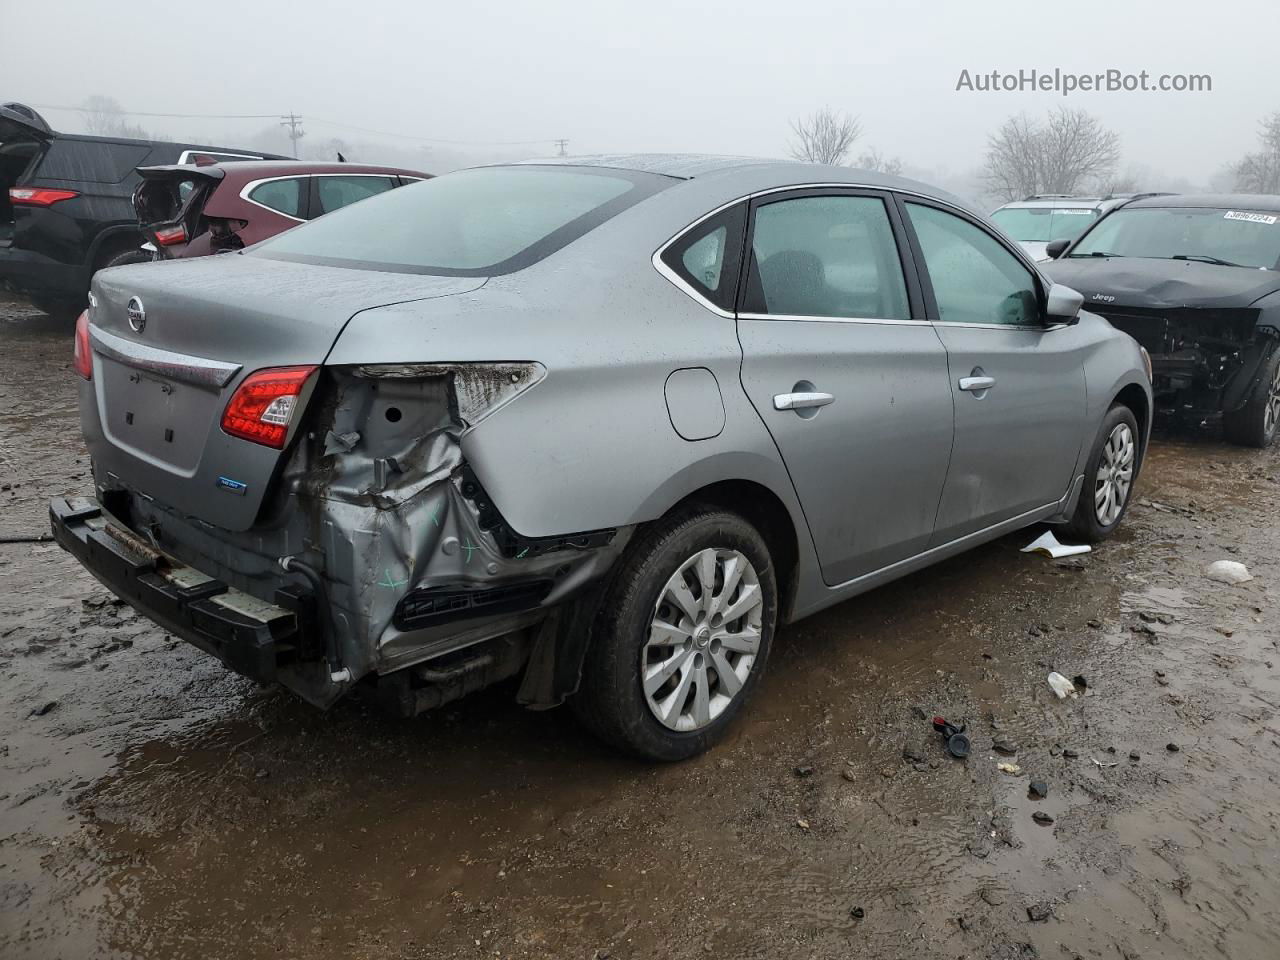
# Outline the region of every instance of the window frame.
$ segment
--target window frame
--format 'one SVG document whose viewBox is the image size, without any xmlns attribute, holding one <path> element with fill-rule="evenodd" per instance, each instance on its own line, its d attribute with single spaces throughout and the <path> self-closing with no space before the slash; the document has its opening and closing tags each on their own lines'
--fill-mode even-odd
<svg viewBox="0 0 1280 960">
<path fill-rule="evenodd" d="M 827 185 L 801 185 L 779 188 L 752 195 L 743 254 L 743 261 L 736 304 L 738 317 L 742 319 L 778 321 L 856 323 L 890 325 L 921 325 L 929 323 L 916 266 L 900 219 L 901 215 L 891 190 L 853 185 L 831 184 Z M 770 204 L 809 197 L 864 197 L 881 200 L 891 230 L 907 296 L 909 318 L 832 317 L 776 314 L 744 311 L 747 291 L 757 272 L 753 243 L 757 209 Z"/>
<path fill-rule="evenodd" d="M 687 226 L 660 247 L 653 255 L 652 262 L 656 269 L 675 286 L 705 307 L 720 316 L 731 319 L 736 316 L 742 277 L 745 271 L 746 239 L 749 234 L 750 214 L 747 198 L 739 198 L 714 209 Z M 731 229 L 726 237 L 725 261 L 728 266 L 730 253 L 736 244 L 737 252 L 732 268 L 734 275 L 730 284 L 722 289 L 728 292 L 727 305 L 715 301 L 705 289 L 685 275 L 687 271 L 668 262 L 667 254 L 685 250 L 713 229 L 711 223 L 731 213 L 738 207 L 742 207 L 742 219 L 736 230 Z"/>
<path fill-rule="evenodd" d="M 312 175 L 304 173 L 292 173 L 257 179 L 245 184 L 239 192 L 240 199 L 258 208 L 280 217 L 299 223 L 308 222 L 311 203 L 312 186 L 309 181 Z M 251 193 L 264 184 L 284 180 L 296 180 L 305 181 L 299 185 L 299 216 L 291 215 L 252 198 Z"/>
<path fill-rule="evenodd" d="M 1045 311 L 1047 305 L 1048 283 L 1033 262 L 1017 243 L 1003 236 L 998 228 L 994 231 L 979 218 L 957 207 L 920 195 L 895 193 L 895 200 L 917 266 L 927 314 L 931 322 L 938 326 L 1013 331 L 1044 331 L 1068 324 L 1047 321 Z M 1029 273 L 1035 290 L 1041 320 L 1034 324 L 973 323 L 965 321 L 942 321 L 926 259 L 907 208 L 908 204 L 929 207 L 962 220 L 982 232 L 1008 253 Z M 1087 233 L 1103 218 L 1096 218 Z"/>
</svg>

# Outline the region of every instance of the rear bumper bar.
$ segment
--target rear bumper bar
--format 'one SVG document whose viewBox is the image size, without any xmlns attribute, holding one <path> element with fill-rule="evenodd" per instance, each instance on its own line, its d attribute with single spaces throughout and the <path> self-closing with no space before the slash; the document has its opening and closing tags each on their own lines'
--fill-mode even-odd
<svg viewBox="0 0 1280 960">
<path fill-rule="evenodd" d="M 236 590 L 171 557 L 138 538 L 92 498 L 55 499 L 50 502 L 50 521 L 54 539 L 110 590 L 170 632 L 217 657 L 231 670 L 261 682 L 275 681 L 280 666 L 297 660 L 300 654 L 316 645 L 314 597 L 303 587 L 278 590 L 275 605 Z"/>
</svg>

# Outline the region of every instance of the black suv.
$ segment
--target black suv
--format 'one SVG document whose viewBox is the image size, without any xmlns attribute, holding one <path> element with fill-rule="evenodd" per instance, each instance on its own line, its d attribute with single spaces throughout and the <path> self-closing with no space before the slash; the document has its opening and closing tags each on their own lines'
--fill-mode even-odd
<svg viewBox="0 0 1280 960">
<path fill-rule="evenodd" d="M 75 316 L 84 306 L 92 274 L 101 268 L 148 259 L 139 246 L 144 242 L 131 201 L 140 178 L 135 169 L 141 165 L 221 162 L 244 159 L 275 159 L 277 155 L 180 143 L 57 134 L 37 112 L 19 103 L 0 104 L 0 286 L 28 296 L 38 308 L 55 315 Z"/>
<path fill-rule="evenodd" d="M 1132 200 L 1104 215 L 1074 242 L 1061 240 L 1049 244 L 1046 251 L 1051 260 L 1040 265 L 1054 279 L 1083 293 L 1086 309 L 1106 317 L 1115 327 L 1130 334 L 1151 353 L 1153 387 L 1158 409 L 1196 420 L 1220 414 L 1226 438 L 1238 444 L 1265 447 L 1280 433 L 1280 196 L 1238 195 L 1152 196 Z"/>
</svg>

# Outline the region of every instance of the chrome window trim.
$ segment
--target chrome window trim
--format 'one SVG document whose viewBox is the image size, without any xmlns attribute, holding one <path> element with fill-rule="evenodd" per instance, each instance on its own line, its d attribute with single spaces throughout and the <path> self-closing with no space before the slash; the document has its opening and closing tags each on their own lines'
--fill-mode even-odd
<svg viewBox="0 0 1280 960">
<path fill-rule="evenodd" d="M 312 175 L 301 173 L 296 173 L 263 178 L 251 181 L 244 186 L 239 193 L 239 197 L 247 203 L 300 224 L 308 221 L 303 219 L 283 212 L 253 199 L 248 195 L 256 188 L 267 183 L 292 179 L 305 180 Z"/>
<path fill-rule="evenodd" d="M 921 319 L 907 319 L 815 316 L 803 315 L 792 315 L 749 313 L 740 313 L 737 318 L 747 320 L 809 322 L 818 322 L 885 325 L 932 326 L 932 321 Z"/>
<path fill-rule="evenodd" d="M 723 318 L 734 318 L 735 314 L 719 308 L 672 270 L 663 262 L 662 256 L 670 246 L 706 220 L 737 204 L 779 193 L 810 190 L 869 190 L 887 194 L 922 199 L 956 211 L 968 218 L 973 218 L 973 213 L 962 206 L 942 198 L 902 188 L 866 183 L 838 182 L 792 184 L 769 188 L 743 195 L 724 203 L 687 224 L 660 245 L 651 257 L 651 262 L 658 273 L 709 311 Z M 1043 282 L 1048 282 L 1035 264 L 1021 249 L 1013 250 L 988 230 L 989 234 Z M 743 319 L 773 319 L 840 320 L 843 318 L 800 318 L 758 314 L 742 314 Z M 929 324 L 935 321 L 923 320 L 897 321 L 851 319 L 845 322 L 859 322 Z"/>
<path fill-rule="evenodd" d="M 224 388 L 241 369 L 240 365 L 172 352 L 129 340 L 90 325 L 89 331 L 94 351 L 129 366 L 151 372 L 161 376 L 203 387 Z"/>
<path fill-rule="evenodd" d="M 295 173 L 257 179 L 246 184 L 239 193 L 239 197 L 246 202 L 277 215 L 298 223 L 305 223 L 309 221 L 283 212 L 253 199 L 248 194 L 261 185 L 266 183 L 290 179 L 309 180 L 315 178 L 335 177 L 356 178 L 380 178 L 394 181 L 398 175 L 394 173 L 344 172 L 334 172 L 320 173 Z M 390 189 L 396 189 L 394 182 Z"/>
</svg>

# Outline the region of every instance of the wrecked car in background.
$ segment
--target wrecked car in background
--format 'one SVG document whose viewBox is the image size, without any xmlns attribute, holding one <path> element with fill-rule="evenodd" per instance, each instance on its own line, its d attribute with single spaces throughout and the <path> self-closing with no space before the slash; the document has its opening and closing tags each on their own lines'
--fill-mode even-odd
<svg viewBox="0 0 1280 960">
<path fill-rule="evenodd" d="M 275 155 L 253 151 L 178 143 L 56 133 L 37 112 L 17 102 L 0 105 L 0 286 L 29 297 L 39 310 L 72 320 L 84 309 L 92 275 L 99 269 L 148 259 L 130 199 L 140 176 L 134 170 L 139 164 L 213 162 L 261 159 Z"/>
<path fill-rule="evenodd" d="M 1061 241 L 1048 247 L 1052 259 L 1042 267 L 1057 280 L 1083 291 L 1087 306 L 1142 343 L 1152 357 L 1157 408 L 1192 419 L 1221 416 L 1225 437 L 1238 444 L 1263 448 L 1274 441 L 1280 421 L 1280 197 L 1261 195 L 1209 195 L 1205 196 L 1159 196 L 1136 200 L 1108 214 L 1074 243 Z"/>
<path fill-rule="evenodd" d="M 125 268 L 99 275 L 75 338 L 83 430 L 92 459 L 94 495 L 51 502 L 54 536 L 107 586 L 168 629 L 255 679 L 280 682 L 322 708 L 355 689 L 408 716 L 504 678 L 520 676 L 519 700 L 544 707 L 566 699 L 602 739 L 644 757 L 669 760 L 695 755 L 719 738 L 759 682 L 776 628 L 992 538 L 1039 521 L 1066 523 L 1072 535 L 1098 541 L 1121 523 L 1143 457 L 1150 421 L 1149 381 L 1139 345 L 1081 307 L 1079 294 L 1046 281 L 1022 252 L 962 203 L 915 182 L 833 167 L 714 158 L 618 157 L 468 169 L 371 198 L 234 254 Z"/>
<path fill-rule="evenodd" d="M 341 162 L 331 163 L 293 160 L 143 167 L 137 171 L 142 179 L 133 195 L 133 205 L 153 259 L 176 259 L 237 250 L 362 199 L 431 177 L 418 171 Z"/>
</svg>

